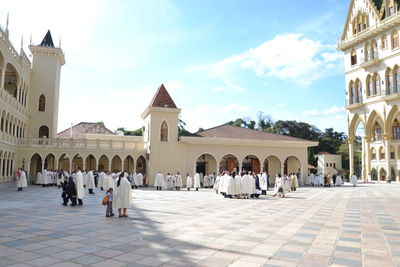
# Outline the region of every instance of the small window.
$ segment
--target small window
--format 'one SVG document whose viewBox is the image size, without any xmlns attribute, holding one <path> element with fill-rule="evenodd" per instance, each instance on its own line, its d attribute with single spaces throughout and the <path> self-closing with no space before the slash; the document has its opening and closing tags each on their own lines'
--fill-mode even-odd
<svg viewBox="0 0 400 267">
<path fill-rule="evenodd" d="M 45 111 L 45 107 L 46 103 L 45 96 L 42 94 L 41 96 L 40 94 L 39 101 L 38 111 L 44 112 Z"/>
<path fill-rule="evenodd" d="M 164 120 L 161 126 L 160 135 L 160 140 L 163 141 L 168 141 L 168 127 L 166 122 Z"/>
<path fill-rule="evenodd" d="M 330 164 L 326 163 L 326 167 L 329 167 L 329 165 Z"/>
<path fill-rule="evenodd" d="M 383 149 L 381 149 L 380 154 L 380 159 L 383 160 L 385 159 L 385 153 Z"/>
<path fill-rule="evenodd" d="M 374 128 L 374 141 L 381 141 L 381 128 L 378 122 L 376 122 Z"/>
<path fill-rule="evenodd" d="M 400 138 L 400 124 L 396 118 L 393 124 L 392 129 L 393 139 L 395 140 L 399 140 Z"/>
<path fill-rule="evenodd" d="M 351 64 L 352 66 L 357 64 L 357 55 L 355 49 L 353 49 L 351 53 Z"/>
<path fill-rule="evenodd" d="M 390 152 L 390 158 L 391 160 L 395 159 L 395 153 L 394 152 Z"/>
<path fill-rule="evenodd" d="M 393 16 L 394 14 L 394 7 L 389 7 L 389 16 Z"/>
<path fill-rule="evenodd" d="M 386 35 L 383 35 L 381 39 L 381 47 L 382 49 L 386 49 L 387 47 L 387 39 Z"/>
<path fill-rule="evenodd" d="M 393 31 L 392 36 L 392 49 L 398 48 L 399 46 L 399 38 L 398 33 L 397 31 Z"/>
<path fill-rule="evenodd" d="M 371 156 L 372 160 L 376 160 L 376 150 L 373 148 L 372 147 Z"/>
</svg>

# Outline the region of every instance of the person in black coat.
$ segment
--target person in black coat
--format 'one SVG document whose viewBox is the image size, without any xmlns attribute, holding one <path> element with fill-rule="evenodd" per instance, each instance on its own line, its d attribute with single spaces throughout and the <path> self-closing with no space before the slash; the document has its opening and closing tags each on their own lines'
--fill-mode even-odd
<svg viewBox="0 0 400 267">
<path fill-rule="evenodd" d="M 62 193 L 61 198 L 62 196 L 63 201 L 62 205 L 67 206 L 68 200 L 67 192 L 68 182 L 66 177 L 62 178 L 64 179 L 61 184 L 62 189 Z"/>
<path fill-rule="evenodd" d="M 71 202 L 71 206 L 75 206 L 76 205 L 76 201 L 77 193 L 75 183 L 72 176 L 71 175 L 68 179 L 68 182 L 66 190 L 67 194 L 67 203 L 69 199 Z"/>
</svg>

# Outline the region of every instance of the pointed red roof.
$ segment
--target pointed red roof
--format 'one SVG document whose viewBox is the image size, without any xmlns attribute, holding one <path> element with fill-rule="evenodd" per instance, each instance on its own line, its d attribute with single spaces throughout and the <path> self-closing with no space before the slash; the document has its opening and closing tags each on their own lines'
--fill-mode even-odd
<svg viewBox="0 0 400 267">
<path fill-rule="evenodd" d="M 177 108 L 177 107 L 174 102 L 170 95 L 162 83 L 161 85 L 158 89 L 150 104 L 151 107 L 155 107 L 172 108 Z"/>
</svg>

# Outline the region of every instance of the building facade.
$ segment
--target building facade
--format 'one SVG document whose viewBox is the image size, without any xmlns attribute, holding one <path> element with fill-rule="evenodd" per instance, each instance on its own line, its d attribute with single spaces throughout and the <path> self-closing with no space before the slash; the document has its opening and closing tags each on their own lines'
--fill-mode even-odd
<svg viewBox="0 0 400 267">
<path fill-rule="evenodd" d="M 330 174 L 338 174 L 342 172 L 342 156 L 340 155 L 331 154 L 327 152 L 320 152 L 316 155 L 317 161 L 317 173 L 321 173 L 325 175 Z"/>
<path fill-rule="evenodd" d="M 338 50 L 343 51 L 345 58 L 346 106 L 348 118 L 348 138 L 350 162 L 350 176 L 354 174 L 354 156 L 356 142 L 361 142 L 361 179 L 365 181 L 374 180 L 378 181 L 391 179 L 398 181 L 400 172 L 400 57 L 400 47 L 399 38 L 400 24 L 399 1 L 389 0 L 351 0 L 342 37 L 338 44 Z M 363 128 L 360 141 L 356 139 L 358 127 Z"/>
<path fill-rule="evenodd" d="M 8 39 L 8 29 L 4 30 L 0 30 L 0 182 L 7 182 L 14 179 L 16 169 L 22 167 L 26 169 L 29 177 L 33 179 L 38 171 L 45 169 L 73 171 L 78 166 L 84 169 L 115 171 L 140 172 L 148 176 L 151 186 L 157 172 L 174 173 L 178 171 L 184 176 L 188 173 L 192 175 L 196 172 L 207 174 L 236 169 L 259 172 L 264 170 L 270 172 L 273 183 L 276 173 L 285 173 L 300 172 L 303 178 L 307 176 L 307 148 L 318 143 L 290 137 L 278 135 L 227 125 L 223 125 L 199 132 L 190 136 L 178 136 L 178 123 L 181 110 L 175 104 L 165 87 L 161 84 L 147 108 L 141 116 L 144 124 L 144 136 L 120 136 L 98 124 L 83 122 L 57 134 L 59 94 L 61 69 L 65 62 L 63 50 L 59 47 L 55 47 L 49 31 L 40 44 L 28 46 L 32 55 L 32 63 L 22 50 L 18 53 Z"/>
</svg>

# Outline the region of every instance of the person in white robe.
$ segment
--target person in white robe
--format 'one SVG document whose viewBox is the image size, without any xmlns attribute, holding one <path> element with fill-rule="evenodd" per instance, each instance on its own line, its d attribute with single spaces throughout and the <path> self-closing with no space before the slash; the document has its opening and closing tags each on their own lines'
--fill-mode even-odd
<svg viewBox="0 0 400 267">
<path fill-rule="evenodd" d="M 230 198 L 231 198 L 236 195 L 236 191 L 235 182 L 234 178 L 230 175 L 228 175 L 226 185 L 226 193 L 229 199 Z"/>
<path fill-rule="evenodd" d="M 209 177 L 210 176 L 206 175 L 204 177 L 204 183 L 203 184 L 204 188 L 208 188 L 209 184 Z"/>
<path fill-rule="evenodd" d="M 172 174 L 168 173 L 167 174 L 167 189 L 171 191 L 172 191 L 175 186 L 174 176 Z"/>
<path fill-rule="evenodd" d="M 309 185 L 313 186 L 314 184 L 314 175 L 315 174 L 311 173 L 308 178 L 309 178 Z"/>
<path fill-rule="evenodd" d="M 135 172 L 133 172 L 131 176 L 131 189 L 136 189 L 138 188 L 137 181 L 137 173 Z"/>
<path fill-rule="evenodd" d="M 340 175 L 339 174 L 336 178 L 335 185 L 337 186 L 341 186 L 342 184 L 342 180 Z"/>
<path fill-rule="evenodd" d="M 218 175 L 215 180 L 213 187 L 213 189 L 216 193 L 216 194 L 220 193 L 218 192 L 219 190 L 219 186 L 221 177 L 222 176 Z"/>
<path fill-rule="evenodd" d="M 242 193 L 245 199 L 250 199 L 250 195 L 253 194 L 252 185 L 252 179 L 249 174 L 244 174 L 242 178 Z"/>
<path fill-rule="evenodd" d="M 48 174 L 46 169 L 45 168 L 42 172 L 42 187 L 46 187 L 47 186 L 49 182 L 48 181 Z"/>
<path fill-rule="evenodd" d="M 177 172 L 177 174 L 175 176 L 175 187 L 177 191 L 181 191 L 180 190 L 182 186 L 182 180 L 181 176 L 179 172 Z"/>
<path fill-rule="evenodd" d="M 299 185 L 298 182 L 298 178 L 296 174 L 292 174 L 291 177 L 291 189 L 292 191 L 296 191 Z"/>
<path fill-rule="evenodd" d="M 101 190 L 104 190 L 104 182 L 106 175 L 102 170 L 99 174 L 98 179 L 98 188 L 99 186 Z"/>
<path fill-rule="evenodd" d="M 235 194 L 238 199 L 240 199 L 242 194 L 243 194 L 242 191 L 242 177 L 238 174 L 237 174 L 234 179 L 235 185 Z"/>
<path fill-rule="evenodd" d="M 260 180 L 260 185 L 262 193 L 262 195 L 266 195 L 267 194 L 268 186 L 268 177 L 266 172 L 262 172 L 262 174 Z"/>
<path fill-rule="evenodd" d="M 156 188 L 156 190 L 162 190 L 162 187 L 165 187 L 165 180 L 164 175 L 160 172 L 158 172 L 155 178 L 155 182 L 154 185 Z"/>
<path fill-rule="evenodd" d="M 77 196 L 78 201 L 78 205 L 83 205 L 83 198 L 85 194 L 84 189 L 83 179 L 83 175 L 80 167 L 77 167 L 76 170 L 75 177 L 75 181 L 74 181 L 76 186 Z"/>
<path fill-rule="evenodd" d="M 354 187 L 358 186 L 357 185 L 357 176 L 355 175 L 353 175 L 350 180 L 350 182 L 353 186 Z"/>
<path fill-rule="evenodd" d="M 20 167 L 17 171 L 16 176 L 16 183 L 18 190 L 18 191 L 22 191 L 24 187 L 25 187 L 29 186 L 27 184 L 26 174 L 25 171 L 21 168 Z"/>
<path fill-rule="evenodd" d="M 186 186 L 188 191 L 190 191 L 190 187 L 191 189 L 193 185 L 193 178 L 188 174 L 187 173 L 186 182 Z"/>
<path fill-rule="evenodd" d="M 57 187 L 60 188 L 62 183 L 64 182 L 64 175 L 62 171 L 58 172 L 56 170 L 55 174 L 56 174 Z"/>
<path fill-rule="evenodd" d="M 322 174 L 320 174 L 319 179 L 319 186 L 324 186 L 324 175 Z"/>
<path fill-rule="evenodd" d="M 286 190 L 284 180 L 280 174 L 278 174 L 275 180 L 275 184 L 274 195 L 272 196 L 276 197 L 277 194 L 281 194 L 281 197 L 285 197 Z"/>
<path fill-rule="evenodd" d="M 219 188 L 220 188 L 219 190 L 225 198 L 228 197 L 227 194 L 227 188 L 228 180 L 230 176 L 228 171 L 225 171 L 223 176 L 221 178 L 220 184 Z"/>
<path fill-rule="evenodd" d="M 194 187 L 196 190 L 197 192 L 198 190 L 201 186 L 200 175 L 201 174 L 197 173 L 194 175 Z"/>
<path fill-rule="evenodd" d="M 43 183 L 42 178 L 42 172 L 38 171 L 40 172 L 37 172 L 35 182 L 36 185 L 41 185 Z"/>
<path fill-rule="evenodd" d="M 128 175 L 122 172 L 117 180 L 113 193 L 113 204 L 112 202 L 113 209 L 117 209 L 119 214 L 119 217 L 128 217 L 126 213 L 127 213 L 127 208 L 129 208 L 132 204 L 131 184 L 126 177 Z"/>
<path fill-rule="evenodd" d="M 199 173 L 200 177 L 200 184 L 199 188 L 202 188 L 200 187 L 204 186 L 204 174 L 203 173 Z"/>
<path fill-rule="evenodd" d="M 143 182 L 144 180 L 143 175 L 142 173 L 138 173 L 136 176 L 136 183 L 138 187 L 142 187 L 144 183 Z"/>
<path fill-rule="evenodd" d="M 86 183 L 89 193 L 90 194 L 94 194 L 93 189 L 95 188 L 95 184 L 93 172 L 91 169 L 87 174 L 87 185 Z"/>
<path fill-rule="evenodd" d="M 107 191 L 111 188 L 114 188 L 114 180 L 111 173 L 109 172 L 108 172 L 104 180 L 103 188 Z"/>
<path fill-rule="evenodd" d="M 84 187 L 85 189 L 87 185 L 88 175 L 86 169 L 82 174 L 83 176 L 83 181 Z"/>
</svg>

